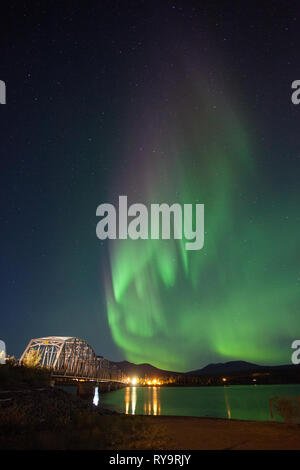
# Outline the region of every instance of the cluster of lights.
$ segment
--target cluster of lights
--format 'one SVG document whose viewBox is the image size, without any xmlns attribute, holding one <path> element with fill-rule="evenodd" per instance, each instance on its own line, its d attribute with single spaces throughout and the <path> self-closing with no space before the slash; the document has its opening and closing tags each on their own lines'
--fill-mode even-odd
<svg viewBox="0 0 300 470">
<path fill-rule="evenodd" d="M 157 386 L 162 385 L 162 381 L 161 383 L 158 379 L 146 380 L 145 380 L 135 377 L 132 378 L 128 377 L 127 379 L 127 383 L 133 385 L 140 385 Z"/>
<path fill-rule="evenodd" d="M 139 383 L 139 379 L 135 377 L 132 378 L 128 377 L 127 376 L 127 380 L 126 380 L 128 384 L 135 385 L 137 385 Z"/>
<path fill-rule="evenodd" d="M 156 379 L 152 379 L 154 380 L 149 380 L 145 383 L 148 385 L 161 385 L 161 382 Z"/>
</svg>

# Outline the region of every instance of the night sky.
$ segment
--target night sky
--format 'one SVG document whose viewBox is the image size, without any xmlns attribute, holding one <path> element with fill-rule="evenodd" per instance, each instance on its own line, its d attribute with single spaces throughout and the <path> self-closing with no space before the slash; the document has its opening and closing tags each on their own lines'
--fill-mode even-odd
<svg viewBox="0 0 300 470">
<path fill-rule="evenodd" d="M 198 368 L 212 362 L 243 360 L 263 364 L 290 364 L 292 341 L 300 336 L 299 290 L 300 286 L 299 251 L 299 228 L 300 107 L 291 103 L 291 83 L 300 78 L 300 7 L 297 1 L 239 2 L 169 1 L 33 1 L 1 2 L 1 36 L 0 79 L 6 81 L 7 105 L 0 105 L 1 205 L 1 320 L 0 337 L 6 342 L 8 353 L 19 357 L 30 338 L 51 335 L 83 337 L 98 353 L 111 359 L 149 362 L 159 367 L 183 371 Z M 100 241 L 96 236 L 96 207 L 105 201 L 116 204 L 121 194 L 128 195 L 129 203 L 203 203 L 205 207 L 205 241 L 203 250 L 187 252 L 179 241 Z"/>
</svg>

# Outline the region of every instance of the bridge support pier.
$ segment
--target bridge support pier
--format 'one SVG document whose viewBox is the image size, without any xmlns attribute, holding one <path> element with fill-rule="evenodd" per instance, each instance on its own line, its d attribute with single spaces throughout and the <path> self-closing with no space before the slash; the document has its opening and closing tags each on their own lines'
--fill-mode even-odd
<svg viewBox="0 0 300 470">
<path fill-rule="evenodd" d="M 100 382 L 97 384 L 100 395 L 102 393 L 105 393 L 111 391 L 111 383 L 109 382 Z"/>
<path fill-rule="evenodd" d="M 128 385 L 120 382 L 100 382 L 97 384 L 99 391 L 99 393 L 103 393 L 117 390 L 121 388 L 123 388 Z"/>
<path fill-rule="evenodd" d="M 91 382 L 78 382 L 77 387 L 77 395 L 81 398 L 85 399 L 92 400 L 92 399 L 94 395 L 95 387 L 95 383 Z"/>
<path fill-rule="evenodd" d="M 92 399 L 94 395 L 96 385 L 98 387 L 98 391 L 100 395 L 101 394 L 112 391 L 117 390 L 126 386 L 125 384 L 117 382 L 78 382 L 77 387 L 77 395 L 82 398 L 87 399 Z"/>
</svg>

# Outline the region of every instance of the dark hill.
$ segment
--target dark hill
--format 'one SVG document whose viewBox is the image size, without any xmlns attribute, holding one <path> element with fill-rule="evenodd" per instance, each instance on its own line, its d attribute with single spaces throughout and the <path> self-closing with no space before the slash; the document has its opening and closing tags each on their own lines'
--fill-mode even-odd
<svg viewBox="0 0 300 470">
<path fill-rule="evenodd" d="M 151 378 L 177 377 L 198 376 L 209 376 L 236 375 L 241 373 L 243 376 L 249 372 L 250 375 L 255 372 L 273 374 L 273 373 L 280 374 L 283 376 L 291 374 L 299 374 L 300 369 L 300 365 L 296 366 L 292 364 L 287 365 L 269 366 L 264 366 L 244 361 L 232 361 L 224 363 L 215 363 L 209 364 L 203 368 L 186 372 L 177 372 L 160 369 L 147 363 L 135 364 L 128 361 L 122 361 L 118 362 L 111 362 L 115 365 L 127 375 L 130 377 Z"/>
<path fill-rule="evenodd" d="M 135 376 L 142 378 L 152 378 L 150 379 L 157 378 L 167 377 L 179 375 L 182 373 L 169 371 L 157 368 L 147 363 L 140 364 L 136 364 L 126 361 L 122 361 L 118 362 L 111 362 L 115 365 L 127 375 L 130 377 Z"/>
<path fill-rule="evenodd" d="M 201 369 L 199 369 L 187 372 L 187 374 L 191 375 L 210 374 L 218 374 L 227 373 L 250 370 L 254 369 L 258 369 L 262 366 L 244 361 L 232 361 L 224 363 L 215 363 L 209 364 Z"/>
</svg>

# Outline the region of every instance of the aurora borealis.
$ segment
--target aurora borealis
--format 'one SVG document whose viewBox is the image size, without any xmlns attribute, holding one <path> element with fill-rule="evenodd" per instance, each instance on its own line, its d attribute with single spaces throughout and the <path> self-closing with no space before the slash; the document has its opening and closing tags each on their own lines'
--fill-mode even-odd
<svg viewBox="0 0 300 470">
<path fill-rule="evenodd" d="M 34 0 L 30 8 L 12 3 L 8 8 L 4 30 L 8 39 L 2 59 L 2 79 L 6 84 L 7 104 L 0 106 L 2 171 L 0 175 L 2 196 L 1 236 L 4 255 L 1 261 L 3 312 L 1 339 L 6 341 L 8 353 L 20 354 L 30 338 L 52 335 L 75 336 L 86 339 L 96 352 L 110 359 L 149 363 L 169 370 L 186 371 L 200 368 L 209 363 L 242 360 L 263 364 L 289 364 L 291 359 L 291 344 L 300 334 L 299 299 L 300 276 L 299 267 L 299 130 L 300 108 L 291 103 L 291 83 L 300 78 L 297 44 L 300 17 L 296 1 L 287 6 L 278 0 L 256 10 L 249 1 L 233 8 L 209 2 L 184 1 L 146 2 L 136 0 L 126 3 L 103 0 L 83 9 L 62 1 L 59 7 L 50 2 L 42 8 Z M 116 204 L 120 195 L 128 195 L 128 203 L 205 204 L 205 238 L 203 250 L 186 251 L 183 240 L 99 240 L 96 236 L 96 207 L 102 203 Z"/>
<path fill-rule="evenodd" d="M 199 79 L 207 71 L 198 72 L 195 65 L 194 76 L 188 81 L 178 80 L 180 87 L 175 90 L 167 108 L 172 110 L 166 120 L 165 109 L 157 109 L 155 117 L 149 113 L 144 124 L 136 123 L 135 138 L 145 141 L 140 134 L 147 125 L 150 129 L 142 156 L 132 162 L 132 174 L 138 176 L 131 202 L 200 202 L 205 204 L 205 245 L 201 251 L 190 253 L 184 250 L 182 241 L 148 240 L 118 240 L 110 242 L 111 279 L 106 280 L 108 318 L 114 340 L 124 351 L 128 360 L 135 362 L 149 362 L 166 369 L 186 370 L 191 362 L 190 358 L 197 356 L 196 364 L 205 364 L 213 355 L 219 362 L 240 359 L 264 364 L 284 361 L 290 344 L 280 346 L 281 338 L 289 338 L 293 333 L 293 326 L 297 318 L 296 308 L 298 295 L 297 267 L 292 268 L 294 255 L 297 250 L 297 222 L 296 201 L 276 201 L 289 215 L 291 221 L 265 203 L 258 203 L 252 189 L 266 199 L 265 175 L 258 175 L 259 148 L 249 138 L 241 114 L 230 106 L 231 98 L 230 91 L 218 100 L 217 107 L 213 105 L 204 81 L 199 88 Z M 118 186 L 130 192 L 131 183 L 118 181 Z M 153 130 L 151 124 L 156 117 L 157 125 Z M 202 103 L 196 110 L 194 103 Z M 290 267 L 288 274 L 284 264 Z"/>
</svg>

